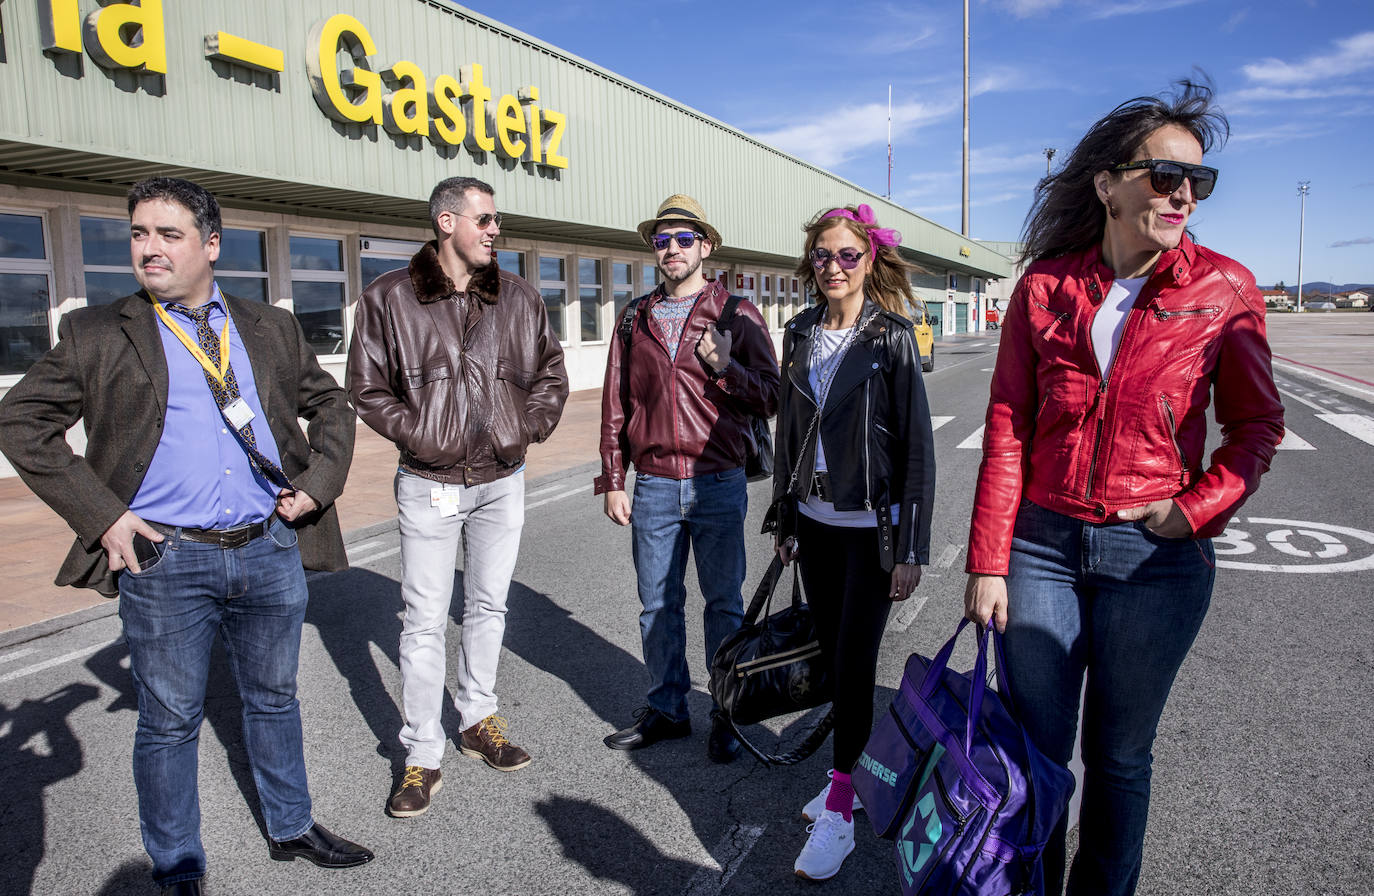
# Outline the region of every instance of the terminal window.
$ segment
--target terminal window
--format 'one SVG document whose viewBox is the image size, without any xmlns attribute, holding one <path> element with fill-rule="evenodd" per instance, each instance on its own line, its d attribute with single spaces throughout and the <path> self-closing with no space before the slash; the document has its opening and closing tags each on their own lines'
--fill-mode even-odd
<svg viewBox="0 0 1374 896">
<path fill-rule="evenodd" d="M 43 218 L 35 215 L 0 213 L 0 375 L 22 374 L 51 347 L 50 327 L 51 263 L 47 257 Z"/>
</svg>

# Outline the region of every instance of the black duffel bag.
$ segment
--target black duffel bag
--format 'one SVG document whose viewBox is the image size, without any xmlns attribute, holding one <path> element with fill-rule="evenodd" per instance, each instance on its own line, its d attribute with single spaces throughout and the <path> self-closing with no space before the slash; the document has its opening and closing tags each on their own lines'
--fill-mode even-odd
<svg viewBox="0 0 1374 896">
<path fill-rule="evenodd" d="M 748 607 L 740 629 L 724 640 L 712 660 L 710 675 L 710 693 L 744 746 L 765 764 L 791 765 L 813 754 L 833 728 L 833 714 L 829 713 L 794 751 L 779 755 L 768 755 L 757 749 L 737 728 L 776 717 L 807 710 L 832 702 L 834 691 L 833 675 L 821 652 L 810 607 L 802 599 L 800 584 L 794 567 L 791 604 L 770 615 L 771 599 L 785 568 L 776 554 Z"/>
</svg>

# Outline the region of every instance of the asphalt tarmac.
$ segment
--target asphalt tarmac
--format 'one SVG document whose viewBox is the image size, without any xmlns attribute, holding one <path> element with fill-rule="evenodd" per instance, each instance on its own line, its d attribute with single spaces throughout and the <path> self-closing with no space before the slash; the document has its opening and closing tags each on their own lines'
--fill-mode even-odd
<svg viewBox="0 0 1374 896">
<path fill-rule="evenodd" d="M 353 570 L 310 578 L 311 602 L 302 646 L 300 684 L 309 774 L 317 821 L 376 850 L 376 862 L 347 872 L 269 861 L 239 727 L 240 704 L 221 656 L 212 677 L 200 752 L 201 812 L 211 894 L 655 894 L 898 893 L 892 844 L 875 838 L 859 814 L 855 852 L 832 882 L 812 885 L 792 875 L 792 863 L 807 836 L 800 808 L 825 783 L 829 747 L 794 768 L 768 769 L 745 757 L 721 767 L 705 759 L 708 700 L 695 574 L 689 574 L 688 637 L 694 668 L 694 736 L 628 754 L 605 749 L 600 738 L 629 722 L 645 690 L 628 531 L 606 521 L 586 467 L 531 483 L 498 688 L 512 738 L 535 756 L 528 769 L 502 775 L 450 748 L 444 759 L 445 788 L 424 817 L 396 821 L 382 809 L 399 763 L 399 571 L 394 528 L 382 524 L 349 545 Z M 1368 609 L 1374 590 L 1374 504 L 1367 481 L 1374 462 L 1374 368 L 1374 315 L 1275 316 L 1271 328 L 1290 435 L 1263 484 L 1217 544 L 1220 569 L 1210 614 L 1173 690 L 1157 739 L 1152 809 L 1139 894 L 1368 894 L 1374 866 L 1363 843 L 1374 774 L 1374 729 L 1367 696 L 1374 685 L 1374 629 Z M 141 844 L 129 763 L 136 714 L 117 617 L 107 616 L 0 649 L 0 894 L 130 894 L 154 892 Z M 997 348 L 995 332 L 945 347 L 927 380 L 936 429 L 939 480 L 930 565 L 914 598 L 893 611 L 881 658 L 875 708 L 884 711 L 910 652 L 934 652 L 953 630 L 961 612 L 963 552 L 988 379 Z M 748 592 L 767 563 L 771 542 L 757 533 L 768 487 L 751 487 Z M 813 720 L 804 716 L 756 729 L 761 739 L 794 742 Z M 966 638 L 952 665 L 970 667 L 972 638 Z M 455 600 L 448 640 L 457 644 L 460 600 Z"/>
</svg>

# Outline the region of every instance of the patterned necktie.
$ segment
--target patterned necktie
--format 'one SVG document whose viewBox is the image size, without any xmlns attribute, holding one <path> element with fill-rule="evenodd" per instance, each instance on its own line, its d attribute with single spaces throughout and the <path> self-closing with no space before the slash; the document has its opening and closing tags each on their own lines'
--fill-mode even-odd
<svg viewBox="0 0 1374 896">
<path fill-rule="evenodd" d="M 258 450 L 251 421 L 236 429 L 251 464 L 261 475 L 280 487 L 294 490 L 282 469 Z M 211 362 L 217 369 L 220 362 L 220 341 L 209 322 L 211 306 L 207 304 L 194 308 L 176 306 L 177 310 L 187 315 L 195 322 L 197 341 Z M 242 396 L 232 366 L 228 365 L 225 371 L 224 386 L 208 371 L 204 371 L 207 383 L 221 411 Z"/>
</svg>

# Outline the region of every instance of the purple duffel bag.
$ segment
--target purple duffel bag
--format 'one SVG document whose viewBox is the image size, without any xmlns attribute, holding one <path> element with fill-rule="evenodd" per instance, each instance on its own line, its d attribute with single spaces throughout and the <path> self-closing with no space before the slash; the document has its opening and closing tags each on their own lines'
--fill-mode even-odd
<svg viewBox="0 0 1374 896">
<path fill-rule="evenodd" d="M 1040 754 L 1010 710 L 1010 690 L 1005 679 L 1001 637 L 990 627 L 981 633 L 977 660 L 972 673 L 960 674 L 947 668 L 957 638 L 969 622 L 966 618 L 932 661 L 914 654 L 907 661 L 900 688 L 887 714 L 879 721 L 853 772 L 853 786 L 878 836 L 895 840 L 902 892 L 908 896 L 1044 894 L 1041 854 L 1052 831 L 1066 809 L 1075 784 L 1071 772 Z M 988 636 L 996 651 L 998 692 L 987 689 Z"/>
</svg>

